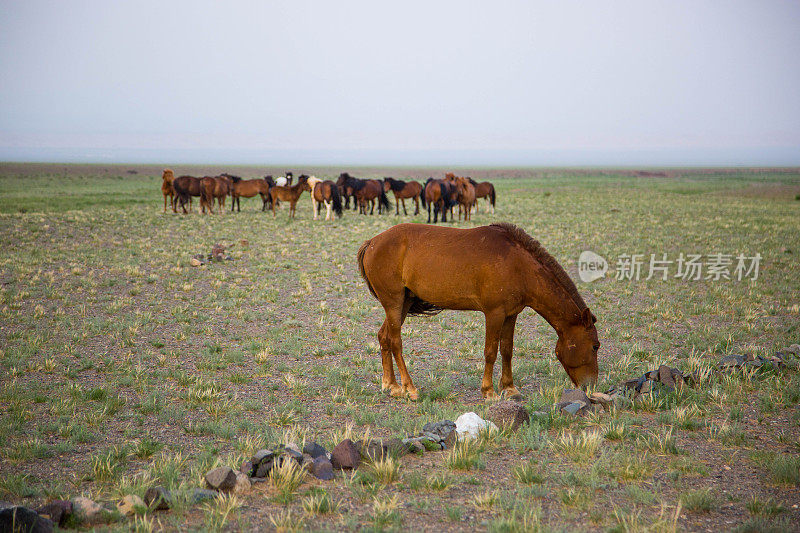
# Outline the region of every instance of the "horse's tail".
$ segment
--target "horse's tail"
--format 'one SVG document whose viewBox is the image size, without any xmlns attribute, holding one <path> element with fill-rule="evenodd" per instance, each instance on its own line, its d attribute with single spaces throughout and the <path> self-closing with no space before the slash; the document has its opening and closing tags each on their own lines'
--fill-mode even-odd
<svg viewBox="0 0 800 533">
<path fill-rule="evenodd" d="M 364 256 L 368 247 L 371 243 L 371 239 L 364 242 L 359 249 L 357 253 L 357 261 L 361 277 L 363 278 L 371 294 L 377 299 L 377 295 L 373 287 L 367 277 L 365 272 L 364 263 Z"/>
<path fill-rule="evenodd" d="M 495 207 L 496 195 L 495 189 L 493 184 L 490 184 L 490 201 L 493 208 Z"/>
<path fill-rule="evenodd" d="M 427 181 L 424 184 L 422 188 L 421 199 L 422 204 L 423 208 L 427 208 L 426 201 L 425 196 L 426 196 L 425 192 L 427 188 L 427 185 L 434 179 L 430 176 Z"/>
<path fill-rule="evenodd" d="M 340 193 L 337 185 L 333 184 L 330 188 L 331 189 L 332 205 L 334 211 L 340 219 L 343 215 L 343 207 Z"/>
<path fill-rule="evenodd" d="M 386 194 L 386 193 L 382 186 L 379 199 L 379 203 L 383 208 L 387 210 L 391 208 L 391 204 Z"/>
</svg>

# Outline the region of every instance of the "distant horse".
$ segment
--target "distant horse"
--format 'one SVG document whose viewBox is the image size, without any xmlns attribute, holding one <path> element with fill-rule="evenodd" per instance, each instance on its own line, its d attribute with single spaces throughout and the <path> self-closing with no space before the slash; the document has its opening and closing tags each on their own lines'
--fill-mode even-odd
<svg viewBox="0 0 800 533">
<path fill-rule="evenodd" d="M 391 206 L 385 191 L 383 185 L 380 181 L 371 179 L 365 180 L 355 178 L 346 173 L 342 173 L 337 182 L 345 190 L 347 195 L 352 196 L 358 205 L 359 212 L 362 214 L 367 214 L 367 204 L 371 205 L 370 215 L 374 213 L 376 199 L 378 203 L 378 213 L 381 214 L 384 209 L 388 210 Z"/>
<path fill-rule="evenodd" d="M 407 396 L 416 401 L 419 392 L 413 384 L 406 367 L 402 352 L 401 328 L 408 315 L 433 315 L 445 309 L 481 311 L 485 316 L 486 331 L 484 353 L 485 362 L 480 391 L 487 400 L 496 398 L 492 377 L 499 345 L 502 362 L 500 396 L 515 399 L 522 398 L 513 381 L 512 364 L 514 331 L 518 314 L 528 306 L 539 314 L 555 329 L 558 336 L 554 353 L 575 385 L 596 381 L 598 376 L 597 353 L 600 345 L 595 325 L 596 319 L 584 302 L 572 281 L 555 259 L 535 240 L 512 224 L 496 224 L 469 229 L 446 228 L 416 224 L 399 224 L 364 242 L 357 254 L 358 266 L 370 292 L 383 306 L 386 318 L 378 333 L 383 369 L 382 390 L 389 389 L 392 396 Z M 398 365 L 402 386 L 396 382 L 392 357 Z"/>
<path fill-rule="evenodd" d="M 217 180 L 211 176 L 205 176 L 200 179 L 200 187 L 201 189 L 200 200 L 201 214 L 206 214 L 206 207 L 212 215 L 214 213 L 213 208 L 215 194 L 215 190 L 217 187 Z"/>
<path fill-rule="evenodd" d="M 464 210 L 464 220 L 466 221 L 471 220 L 471 211 L 473 206 L 476 202 L 475 188 L 468 179 L 461 177 L 455 177 L 455 183 L 457 190 L 457 198 L 459 214 L 459 220 L 461 220 L 462 207 Z"/>
<path fill-rule="evenodd" d="M 291 186 L 293 179 L 293 172 L 286 172 L 285 176 L 278 177 L 275 181 L 275 184 L 279 186 Z"/>
<path fill-rule="evenodd" d="M 202 192 L 201 182 L 203 178 L 199 178 L 191 176 L 181 176 L 173 180 L 172 184 L 175 195 L 173 206 L 174 211 L 179 203 L 185 215 L 187 214 L 186 203 L 189 202 L 189 209 L 192 210 L 191 199 L 194 196 L 201 197 L 202 203 Z"/>
<path fill-rule="evenodd" d="M 260 194 L 262 201 L 262 211 L 266 211 L 268 202 L 270 198 L 269 193 L 270 184 L 266 178 L 272 179 L 271 175 L 261 180 L 260 178 L 244 180 L 235 176 L 231 176 L 232 184 L 231 194 L 232 198 L 232 206 L 231 211 L 233 212 L 235 207 L 240 213 L 240 197 L 251 198 Z"/>
<path fill-rule="evenodd" d="M 350 175 L 346 172 L 341 173 L 336 183 L 341 196 L 345 199 L 344 209 L 350 209 L 350 199 L 353 194 L 353 184 L 363 181 Z M 353 210 L 357 210 L 357 203 L 354 197 Z"/>
<path fill-rule="evenodd" d="M 228 195 L 231 194 L 233 183 L 232 178 L 237 177 L 235 178 L 242 179 L 238 177 L 223 173 L 223 174 L 214 177 L 215 183 L 214 190 L 213 188 L 211 202 L 213 205 L 213 198 L 217 199 L 220 211 L 220 214 L 224 214 L 225 201 Z"/>
<path fill-rule="evenodd" d="M 310 192 L 312 203 L 313 219 L 317 220 L 321 206 L 324 204 L 326 208 L 326 213 L 325 220 L 329 220 L 332 217 L 331 212 L 332 208 L 337 216 L 341 217 L 343 213 L 341 198 L 337 184 L 329 180 L 322 181 L 314 176 L 309 176 L 306 181 L 306 189 Z"/>
<path fill-rule="evenodd" d="M 435 179 L 431 177 L 426 182 L 424 187 L 423 202 L 423 207 L 427 207 L 428 215 L 428 223 L 431 223 L 431 207 L 433 207 L 434 218 L 433 223 L 437 223 L 439 213 L 441 212 L 442 222 L 446 222 L 446 216 L 447 212 L 454 204 L 454 197 L 457 193 L 455 186 L 450 184 L 447 180 Z"/>
<path fill-rule="evenodd" d="M 396 215 L 399 215 L 399 206 L 401 202 L 404 210 L 404 215 L 407 215 L 406 207 L 404 201 L 406 199 L 413 199 L 415 203 L 416 207 L 414 215 L 419 214 L 419 204 L 423 189 L 422 185 L 415 181 L 409 181 L 407 182 L 389 177 L 384 177 L 384 190 L 387 192 L 392 191 L 395 197 L 396 211 Z"/>
<path fill-rule="evenodd" d="M 294 218 L 297 203 L 299 198 L 306 187 L 306 182 L 309 176 L 303 175 L 298 177 L 297 185 L 289 186 L 281 186 L 277 185 L 269 189 L 271 200 L 271 208 L 273 212 L 273 216 L 276 216 L 275 207 L 278 200 L 289 202 L 290 207 L 289 210 L 290 218 Z"/>
<path fill-rule="evenodd" d="M 164 169 L 162 176 L 162 183 L 161 188 L 164 199 L 164 211 L 166 214 L 167 204 L 167 197 L 170 196 L 170 205 L 173 209 L 173 212 L 177 212 L 174 205 L 174 192 L 172 184 L 175 178 L 172 169 Z"/>
<path fill-rule="evenodd" d="M 483 182 L 479 183 L 469 177 L 467 178 L 475 188 L 476 194 L 476 199 L 485 198 L 490 204 L 492 214 L 494 214 L 495 209 L 496 195 L 495 188 L 491 182 Z M 475 212 L 478 213 L 478 203 L 476 200 L 475 206 Z"/>
</svg>

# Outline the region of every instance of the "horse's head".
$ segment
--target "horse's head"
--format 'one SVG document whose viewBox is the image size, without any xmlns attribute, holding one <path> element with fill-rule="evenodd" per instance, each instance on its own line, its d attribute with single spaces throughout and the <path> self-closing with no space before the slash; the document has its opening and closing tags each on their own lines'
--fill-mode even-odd
<svg viewBox="0 0 800 533">
<path fill-rule="evenodd" d="M 384 178 L 383 179 L 383 190 L 388 193 L 391 189 L 392 185 L 391 180 L 392 182 L 392 178 L 386 177 Z"/>
<path fill-rule="evenodd" d="M 304 174 L 303 174 L 298 177 L 298 184 L 302 184 L 303 188 L 305 189 L 309 188 L 308 184 L 308 180 L 309 176 Z"/>
<path fill-rule="evenodd" d="M 595 325 L 596 319 L 587 307 L 582 312 L 578 323 L 570 325 L 560 333 L 556 345 L 556 356 L 573 382 L 577 385 L 581 385 L 596 382 L 598 375 L 597 353 L 600 345 Z"/>
<path fill-rule="evenodd" d="M 170 169 L 166 169 L 163 171 L 162 178 L 163 182 L 167 183 L 171 183 L 175 179 L 173 171 Z"/>
</svg>

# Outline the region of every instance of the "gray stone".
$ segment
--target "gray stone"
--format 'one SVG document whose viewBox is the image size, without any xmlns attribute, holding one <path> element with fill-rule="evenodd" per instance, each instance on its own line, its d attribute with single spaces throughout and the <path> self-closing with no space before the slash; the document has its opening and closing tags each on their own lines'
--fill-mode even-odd
<svg viewBox="0 0 800 533">
<path fill-rule="evenodd" d="M 436 442 L 442 442 L 443 440 L 441 436 L 428 432 L 423 432 L 421 436 L 425 437 Z"/>
<path fill-rule="evenodd" d="M 260 478 L 266 478 L 269 474 L 273 467 L 275 463 L 271 455 L 269 458 L 262 461 L 258 466 L 255 473 L 255 477 Z"/>
<path fill-rule="evenodd" d="M 56 500 L 45 504 L 37 509 L 37 513 L 41 516 L 50 520 L 55 524 L 61 526 L 69 519 L 73 512 L 72 502 L 67 500 Z"/>
<path fill-rule="evenodd" d="M 251 461 L 254 466 L 260 465 L 263 461 L 268 459 L 271 460 L 274 455 L 272 451 L 266 449 L 258 450 L 252 458 Z"/>
<path fill-rule="evenodd" d="M 195 488 L 192 494 L 191 502 L 195 505 L 218 498 L 220 496 L 218 492 L 214 490 L 209 489 Z"/>
<path fill-rule="evenodd" d="M 4 532 L 49 533 L 53 531 L 54 526 L 52 521 L 41 516 L 33 510 L 22 506 L 12 506 L 0 510 L 0 531 Z"/>
<path fill-rule="evenodd" d="M 652 391 L 653 389 L 653 381 L 648 379 L 649 380 L 644 381 L 638 391 L 641 394 L 646 394 Z"/>
<path fill-rule="evenodd" d="M 423 454 L 426 448 L 419 442 L 413 439 L 403 439 L 402 441 L 404 445 L 408 449 L 408 453 L 417 454 Z"/>
<path fill-rule="evenodd" d="M 317 478 L 323 480 L 330 480 L 334 478 L 332 462 L 328 460 L 326 456 L 322 455 L 313 459 L 310 471 Z"/>
<path fill-rule="evenodd" d="M 590 400 L 584 391 L 580 389 L 564 389 L 561 396 L 560 402 L 570 402 L 579 401 L 583 402 L 587 405 L 590 404 Z"/>
<path fill-rule="evenodd" d="M 298 463 L 302 463 L 302 455 L 303 453 L 297 445 L 293 443 L 289 443 L 284 446 L 284 454 L 287 454 L 297 461 Z"/>
<path fill-rule="evenodd" d="M 205 480 L 209 488 L 225 492 L 232 490 L 235 486 L 237 477 L 235 472 L 230 467 L 224 466 L 220 466 L 209 471 L 205 476 Z"/>
<path fill-rule="evenodd" d="M 572 415 L 578 415 L 576 414 L 587 412 L 589 404 L 588 402 L 577 401 L 573 401 L 568 403 L 560 409 L 563 412 Z"/>
<path fill-rule="evenodd" d="M 358 467 L 361 461 L 361 457 L 359 449 L 351 439 L 345 439 L 334 448 L 332 452 L 331 462 L 333 466 L 338 469 L 354 469 Z"/>
<path fill-rule="evenodd" d="M 384 442 L 390 454 L 395 457 L 401 457 L 411 452 L 410 451 L 407 445 L 400 439 L 395 437 L 387 440 Z"/>
<path fill-rule="evenodd" d="M 72 500 L 74 514 L 76 515 L 81 522 L 90 523 L 96 522 L 100 517 L 104 509 L 101 505 L 85 497 L 77 497 Z"/>
<path fill-rule="evenodd" d="M 549 413 L 544 411 L 534 411 L 530 413 L 531 418 L 532 417 L 541 418 L 545 418 L 549 416 Z"/>
<path fill-rule="evenodd" d="M 422 429 L 423 433 L 429 433 L 440 436 L 444 441 L 451 431 L 455 431 L 456 427 L 455 422 L 448 420 L 444 420 L 436 422 L 430 422 L 425 424 Z"/>
<path fill-rule="evenodd" d="M 800 356 L 800 344 L 792 344 L 787 348 L 783 351 L 786 351 L 794 354 Z"/>
<path fill-rule="evenodd" d="M 355 444 L 363 457 L 368 459 L 373 462 L 382 460 L 390 455 L 388 447 L 381 441 L 371 440 L 367 442 L 360 441 Z"/>
<path fill-rule="evenodd" d="M 720 361 L 719 366 L 721 369 L 736 368 L 741 367 L 745 361 L 744 355 L 732 354 L 723 357 Z"/>
<path fill-rule="evenodd" d="M 614 400 L 612 396 L 599 392 L 593 392 L 590 398 L 592 403 L 600 405 L 603 409 L 608 411 L 612 408 L 614 404 Z"/>
<path fill-rule="evenodd" d="M 144 501 L 147 506 L 155 510 L 166 510 L 171 507 L 173 499 L 172 494 L 161 486 L 154 486 L 156 487 L 151 487 L 145 492 Z"/>
<path fill-rule="evenodd" d="M 665 365 L 661 365 L 658 370 L 658 379 L 662 384 L 670 389 L 674 389 L 676 385 L 673 376 L 673 370 L 669 367 Z"/>
<path fill-rule="evenodd" d="M 325 448 L 317 443 L 313 441 L 305 444 L 302 451 L 310 455 L 314 459 L 321 456 L 325 456 L 327 452 Z"/>
<path fill-rule="evenodd" d="M 143 511 L 146 507 L 144 502 L 138 495 L 130 494 L 122 498 L 116 505 L 117 509 L 122 515 L 127 516 L 133 515 L 141 510 Z"/>
<path fill-rule="evenodd" d="M 512 401 L 500 401 L 490 406 L 486 412 L 486 419 L 492 422 L 500 428 L 508 428 L 515 432 L 521 425 L 530 423 L 530 417 L 528 411 L 522 404 Z M 583 391 L 577 391 L 582 394 L 588 404 L 588 399 Z M 568 393 L 565 390 L 562 396 L 562 400 L 565 400 L 564 396 Z"/>
</svg>

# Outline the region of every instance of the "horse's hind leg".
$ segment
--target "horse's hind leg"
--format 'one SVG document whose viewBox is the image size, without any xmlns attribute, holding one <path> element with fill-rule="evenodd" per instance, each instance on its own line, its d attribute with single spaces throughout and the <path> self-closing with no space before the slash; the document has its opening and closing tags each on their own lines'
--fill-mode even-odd
<svg viewBox="0 0 800 533">
<path fill-rule="evenodd" d="M 403 207 L 405 217 L 406 215 L 407 217 L 407 212 L 404 199 L 401 199 Z"/>
<path fill-rule="evenodd" d="M 513 341 L 515 326 L 517 315 L 513 315 L 506 318 L 502 326 L 500 333 L 500 352 L 502 360 L 502 372 L 500 386 L 500 394 L 503 399 L 521 400 L 522 396 L 513 383 L 512 365 L 513 349 Z"/>
<path fill-rule="evenodd" d="M 415 216 L 419 214 L 419 196 L 415 196 L 414 198 L 415 204 L 415 210 L 414 214 Z"/>
<path fill-rule="evenodd" d="M 392 396 L 402 396 L 406 394 L 413 400 L 418 400 L 418 389 L 414 386 L 408 371 L 402 353 L 402 347 L 401 328 L 412 302 L 406 298 L 402 304 L 402 310 L 395 305 L 385 309 L 387 317 L 381 329 L 382 336 L 379 332 L 379 338 L 381 342 L 382 360 L 384 371 L 382 389 L 388 388 Z M 395 379 L 391 359 L 392 354 L 397 365 L 401 380 L 402 386 L 398 386 Z"/>
</svg>

